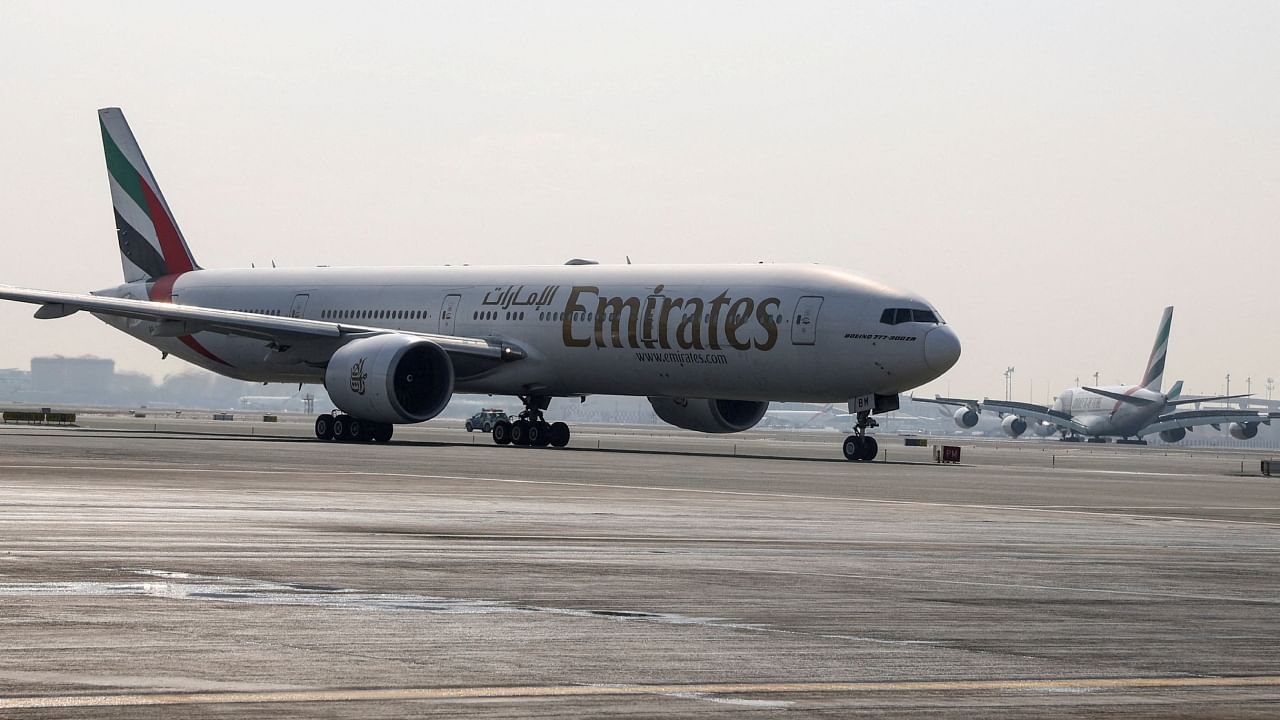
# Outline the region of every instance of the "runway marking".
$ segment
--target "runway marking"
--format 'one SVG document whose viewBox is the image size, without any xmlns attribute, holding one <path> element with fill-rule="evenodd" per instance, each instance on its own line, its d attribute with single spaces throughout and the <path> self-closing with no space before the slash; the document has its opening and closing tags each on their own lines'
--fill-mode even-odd
<svg viewBox="0 0 1280 720">
<path fill-rule="evenodd" d="M 840 502 L 961 509 L 1008 511 L 1101 517 L 1274 527 L 1280 527 L 1280 522 L 1134 513 L 1063 509 L 1052 506 L 1027 506 L 889 499 L 728 490 L 564 481 L 392 472 L 369 470 L 303 470 L 282 468 L 238 469 L 171 467 L 0 464 L 0 469 L 113 471 L 127 473 L 293 475 L 342 477 L 349 476 L 436 480 L 451 480 L 568 487 L 617 489 L 648 492 L 678 493 Z M 1245 510 L 1252 508 L 1231 508 Z"/>
<path fill-rule="evenodd" d="M 902 693 L 927 692 L 1038 691 L 1043 692 L 1113 690 L 1280 687 L 1280 676 L 1238 676 L 1234 677 L 1147 677 L 925 681 L 718 683 L 701 684 L 492 686 L 439 688 L 318 689 L 297 691 L 112 694 L 11 697 L 0 697 L 0 709 L 130 707 L 168 705 L 291 703 L 479 699 L 669 696 L 706 700 L 711 696 L 753 694 Z"/>
</svg>

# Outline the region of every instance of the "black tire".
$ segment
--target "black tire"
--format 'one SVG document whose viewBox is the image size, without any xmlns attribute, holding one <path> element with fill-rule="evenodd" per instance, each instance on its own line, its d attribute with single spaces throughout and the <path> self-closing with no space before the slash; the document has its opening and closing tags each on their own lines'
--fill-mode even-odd
<svg viewBox="0 0 1280 720">
<path fill-rule="evenodd" d="M 465 429 L 468 433 L 472 432 L 474 428 L 473 427 L 472 423 L 468 420 L 465 424 Z"/>
<path fill-rule="evenodd" d="M 845 457 L 849 461 L 861 461 L 861 457 L 863 450 L 863 438 L 855 435 L 849 435 L 844 441 L 842 449 Z"/>
<path fill-rule="evenodd" d="M 545 422 L 535 422 L 530 424 L 530 433 L 529 437 L 530 445 L 536 447 L 547 447 L 550 442 L 550 424 Z"/>
<path fill-rule="evenodd" d="M 383 444 L 387 443 L 392 439 L 394 432 L 394 425 L 387 423 L 381 423 L 374 427 L 372 434 L 372 439 L 379 444 Z"/>
<path fill-rule="evenodd" d="M 549 429 L 548 436 L 549 441 L 552 446 L 559 448 L 567 446 L 569 442 L 571 433 L 568 425 L 563 422 L 557 422 L 551 424 Z"/>
<path fill-rule="evenodd" d="M 330 415 L 319 415 L 315 422 L 315 433 L 317 438 L 321 440 L 331 440 L 333 435 L 333 417 Z"/>
<path fill-rule="evenodd" d="M 332 420 L 330 439 L 334 441 L 343 442 L 347 440 L 348 430 L 348 417 L 339 415 Z"/>
<path fill-rule="evenodd" d="M 487 421 L 482 425 L 482 430 L 487 433 L 491 432 L 493 428 L 493 423 Z"/>
<path fill-rule="evenodd" d="M 346 440 L 350 442 L 358 442 L 369 439 L 368 428 L 365 423 L 355 418 L 349 418 L 347 424 Z"/>
<path fill-rule="evenodd" d="M 862 451 L 859 460 L 863 462 L 871 462 L 878 456 L 878 443 L 874 437 L 867 436 L 863 438 Z"/>
<path fill-rule="evenodd" d="M 493 425 L 491 433 L 495 444 L 500 445 L 506 445 L 511 443 L 511 439 L 512 429 L 511 424 L 507 421 L 500 421 Z"/>
<path fill-rule="evenodd" d="M 528 446 L 530 434 L 529 429 L 530 425 L 529 421 L 521 419 L 512 424 L 511 433 L 511 441 L 513 445 L 522 446 Z"/>
</svg>

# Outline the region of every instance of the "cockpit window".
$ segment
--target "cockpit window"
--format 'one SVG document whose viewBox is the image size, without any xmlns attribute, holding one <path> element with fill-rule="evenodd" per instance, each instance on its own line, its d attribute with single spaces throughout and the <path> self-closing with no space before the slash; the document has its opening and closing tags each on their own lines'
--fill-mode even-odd
<svg viewBox="0 0 1280 720">
<path fill-rule="evenodd" d="M 894 325 L 910 322 L 940 324 L 944 322 L 936 312 L 930 309 L 908 308 L 888 308 L 883 310 L 880 320 L 881 324 Z"/>
</svg>

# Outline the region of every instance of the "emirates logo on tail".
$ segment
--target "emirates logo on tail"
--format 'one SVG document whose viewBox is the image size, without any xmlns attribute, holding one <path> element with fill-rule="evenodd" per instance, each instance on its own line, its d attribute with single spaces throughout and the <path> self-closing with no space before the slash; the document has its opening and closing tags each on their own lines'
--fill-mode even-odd
<svg viewBox="0 0 1280 720">
<path fill-rule="evenodd" d="M 366 383 L 368 375 L 362 370 L 366 359 L 362 358 L 352 366 L 350 374 L 350 387 L 353 392 L 360 395 L 364 395 L 366 391 Z"/>
</svg>

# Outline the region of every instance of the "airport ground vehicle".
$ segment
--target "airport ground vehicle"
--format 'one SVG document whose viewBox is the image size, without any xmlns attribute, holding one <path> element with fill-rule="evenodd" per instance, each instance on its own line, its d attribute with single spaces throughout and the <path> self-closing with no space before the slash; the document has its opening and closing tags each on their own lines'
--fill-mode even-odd
<svg viewBox="0 0 1280 720">
<path fill-rule="evenodd" d="M 478 429 L 486 433 L 490 433 L 497 422 L 504 421 L 509 422 L 509 418 L 506 412 L 500 409 L 484 409 L 475 414 L 465 422 L 465 428 L 468 433 Z"/>
</svg>

